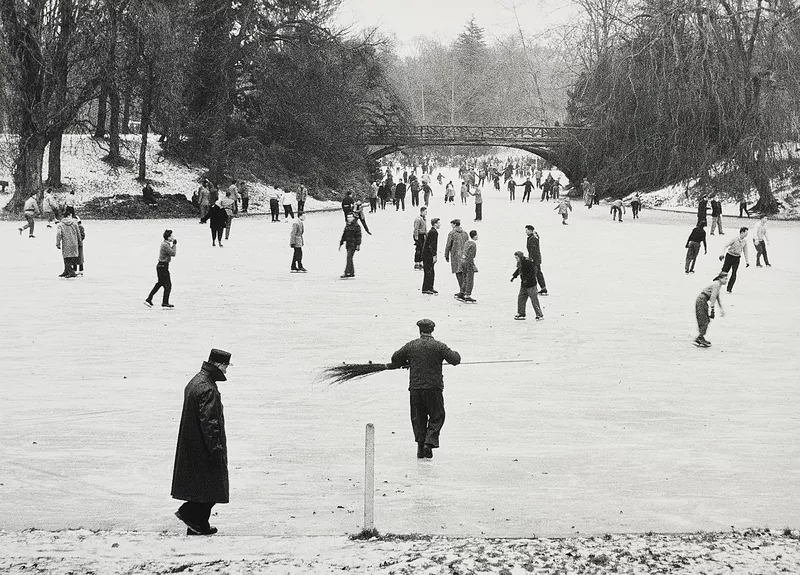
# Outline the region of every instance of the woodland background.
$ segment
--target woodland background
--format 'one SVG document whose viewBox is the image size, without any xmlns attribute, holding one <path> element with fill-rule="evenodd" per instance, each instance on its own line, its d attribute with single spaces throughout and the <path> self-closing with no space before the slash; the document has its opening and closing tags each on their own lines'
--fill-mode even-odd
<svg viewBox="0 0 800 575">
<path fill-rule="evenodd" d="M 162 138 L 165 156 L 205 166 L 209 178 L 221 184 L 233 178 L 260 179 L 287 185 L 300 180 L 314 183 L 312 193 L 321 194 L 351 182 L 365 185 L 377 169 L 364 148 L 350 143 L 349 136 L 361 124 L 421 123 L 455 125 L 571 125 L 593 128 L 578 139 L 554 150 L 552 160 L 575 179 L 591 178 L 606 195 L 617 196 L 697 178 L 732 199 L 757 188 L 761 212 L 778 210 L 769 179 L 797 170 L 800 43 L 800 11 L 792 0 L 575 0 L 576 18 L 568 25 L 537 34 L 527 33 L 524 21 L 506 38 L 487 39 L 479 23 L 472 18 L 454 41 L 420 37 L 411 55 L 399 56 L 391 40 L 379 30 L 346 31 L 331 24 L 338 0 L 4 0 L 0 5 L 0 130 L 9 135 L 6 161 L 14 181 L 14 196 L 5 209 L 18 212 L 30 192 L 61 185 L 60 158 L 63 133 L 88 132 L 106 149 L 106 161 L 115 166 L 129 161 L 120 152 L 121 133 L 141 133 L 138 175 L 142 182 L 149 177 L 145 151 L 149 137 Z M 41 173 L 45 152 L 48 157 L 48 174 Z"/>
</svg>

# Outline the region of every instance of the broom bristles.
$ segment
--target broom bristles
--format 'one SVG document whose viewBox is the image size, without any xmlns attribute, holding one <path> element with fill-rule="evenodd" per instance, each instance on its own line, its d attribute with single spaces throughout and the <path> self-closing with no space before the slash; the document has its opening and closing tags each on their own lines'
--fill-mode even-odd
<svg viewBox="0 0 800 575">
<path fill-rule="evenodd" d="M 366 364 L 344 364 L 330 367 L 323 370 L 321 378 L 328 381 L 328 385 L 337 384 L 362 378 L 367 376 L 387 369 L 385 364 L 381 363 L 374 364 L 370 362 Z"/>
</svg>

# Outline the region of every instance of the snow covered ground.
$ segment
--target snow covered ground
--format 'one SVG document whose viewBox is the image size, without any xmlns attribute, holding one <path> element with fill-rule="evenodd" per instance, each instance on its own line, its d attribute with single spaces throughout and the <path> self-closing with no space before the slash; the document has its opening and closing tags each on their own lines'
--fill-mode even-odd
<svg viewBox="0 0 800 575">
<path fill-rule="evenodd" d="M 212 522 L 227 536 L 338 536 L 359 531 L 362 526 L 364 425 L 376 425 L 376 527 L 382 532 L 481 537 L 518 537 L 712 530 L 797 527 L 800 447 L 797 397 L 800 227 L 794 222 L 771 222 L 770 268 L 742 267 L 733 295 L 722 298 L 729 315 L 711 322 L 712 349 L 695 349 L 694 298 L 720 268 L 716 257 L 739 222 L 728 217 L 729 235 L 711 237 L 708 256 L 700 255 L 696 275 L 683 275 L 684 242 L 695 221 L 692 215 L 645 210 L 638 221 L 611 222 L 607 208 L 587 210 L 576 201 L 568 226 L 562 226 L 552 203 L 509 204 L 504 194 L 485 189 L 484 222 L 472 223 L 473 206 L 442 206 L 438 187 L 428 217 L 442 217 L 441 249 L 453 216 L 480 232 L 474 306 L 453 300 L 456 283 L 442 257 L 437 267 L 437 297 L 420 294 L 422 274 L 413 270 L 412 208 L 367 215 L 371 231 L 356 258 L 356 279 L 341 282 L 345 253 L 336 251 L 343 221 L 340 213 L 309 214 L 306 222 L 305 275 L 290 273 L 289 224 L 258 217 L 237 219 L 225 248 L 211 248 L 208 227 L 189 220 L 86 221 L 86 276 L 73 280 L 60 280 L 61 262 L 52 231 L 38 224 L 35 240 L 17 235 L 17 222 L 0 222 L 4 245 L 0 265 L 5 295 L 0 346 L 4 359 L 4 415 L 0 420 L 0 529 L 79 529 L 182 533 L 169 492 L 182 389 L 214 346 L 234 353 L 228 382 L 222 384 L 230 449 L 231 504 L 216 507 Z M 387 361 L 394 350 L 417 335 L 415 320 L 428 316 L 438 324 L 434 334 L 471 361 L 527 358 L 536 363 L 445 367 L 447 421 L 433 461 L 417 461 L 408 417 L 407 372 L 387 372 L 337 387 L 316 382 L 320 368 L 341 362 Z M 524 249 L 527 222 L 540 232 L 549 297 L 543 299 L 545 322 L 513 321 L 518 283 L 509 283 L 516 249 Z M 152 285 L 161 233 L 168 226 L 180 241 L 172 267 L 174 311 L 147 308 L 141 303 Z"/>
</svg>

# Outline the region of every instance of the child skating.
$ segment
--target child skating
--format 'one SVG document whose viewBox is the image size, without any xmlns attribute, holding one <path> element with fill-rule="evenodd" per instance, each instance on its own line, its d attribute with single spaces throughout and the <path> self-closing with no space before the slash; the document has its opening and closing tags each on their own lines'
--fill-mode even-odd
<svg viewBox="0 0 800 575">
<path fill-rule="evenodd" d="M 695 305 L 696 318 L 699 330 L 699 334 L 694 341 L 695 345 L 699 347 L 710 347 L 711 343 L 705 339 L 705 335 L 709 326 L 710 320 L 715 318 L 715 307 L 719 304 L 720 315 L 724 316 L 724 310 L 721 303 L 720 296 L 721 287 L 728 283 L 728 272 L 723 271 L 716 276 L 711 284 L 701 291 L 696 300 Z"/>
<path fill-rule="evenodd" d="M 569 212 L 572 211 L 572 207 L 569 198 L 566 196 L 560 199 L 559 203 L 554 210 L 556 210 L 561 214 L 562 220 L 562 225 L 568 225 L 567 220 L 569 216 Z"/>
</svg>

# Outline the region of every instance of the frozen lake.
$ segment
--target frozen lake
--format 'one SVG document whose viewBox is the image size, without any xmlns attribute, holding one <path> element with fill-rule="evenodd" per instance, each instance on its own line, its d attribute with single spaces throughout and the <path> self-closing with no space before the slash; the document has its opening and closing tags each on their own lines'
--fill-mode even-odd
<svg viewBox="0 0 800 575">
<path fill-rule="evenodd" d="M 645 211 L 639 220 L 614 223 L 604 205 L 589 211 L 577 200 L 567 226 L 562 226 L 552 203 L 515 204 L 486 187 L 483 222 L 473 224 L 473 206 L 444 206 L 438 187 L 428 217 L 442 218 L 435 297 L 420 294 L 422 273 L 413 271 L 412 208 L 367 215 L 370 230 L 355 261 L 356 279 L 341 282 L 345 253 L 336 251 L 343 224 L 342 213 L 309 214 L 306 220 L 305 274 L 290 274 L 289 224 L 258 217 L 237 219 L 225 248 L 211 248 L 209 228 L 194 221 L 86 221 L 86 277 L 60 280 L 62 264 L 52 231 L 37 221 L 36 240 L 18 236 L 16 222 L 0 222 L 5 241 L 0 268 L 5 295 L 0 343 L 4 356 L 3 416 L 0 420 L 0 528 L 9 530 L 78 528 L 182 532 L 169 492 L 183 388 L 214 346 L 231 351 L 234 365 L 220 387 L 226 409 L 232 503 L 216 507 L 212 522 L 228 535 L 338 534 L 359 531 L 362 522 L 364 425 L 376 425 L 376 526 L 381 532 L 520 537 L 582 533 L 709 530 L 796 525 L 800 510 L 800 402 L 798 396 L 800 313 L 800 224 L 771 222 L 770 268 L 741 268 L 734 294 L 722 300 L 729 315 L 711 322 L 710 349 L 695 349 L 694 299 L 720 268 L 717 256 L 743 220 L 726 218 L 727 235 L 711 237 L 708 256 L 700 255 L 695 275 L 683 274 L 684 244 L 694 222 L 694 215 Z M 526 358 L 537 363 L 445 367 L 446 423 L 433 461 L 417 461 L 408 415 L 407 371 L 393 371 L 333 388 L 314 381 L 321 368 L 341 362 L 388 361 L 393 351 L 417 335 L 416 320 L 425 316 L 437 322 L 434 334 L 470 361 Z M 509 283 L 516 250 L 524 250 L 527 222 L 540 232 L 549 297 L 543 298 L 545 322 L 514 322 L 518 283 Z M 456 282 L 441 254 L 453 216 L 480 232 L 473 306 L 454 301 Z M 172 266 L 174 311 L 146 308 L 142 302 L 153 284 L 161 233 L 169 226 L 180 241 Z"/>
</svg>

